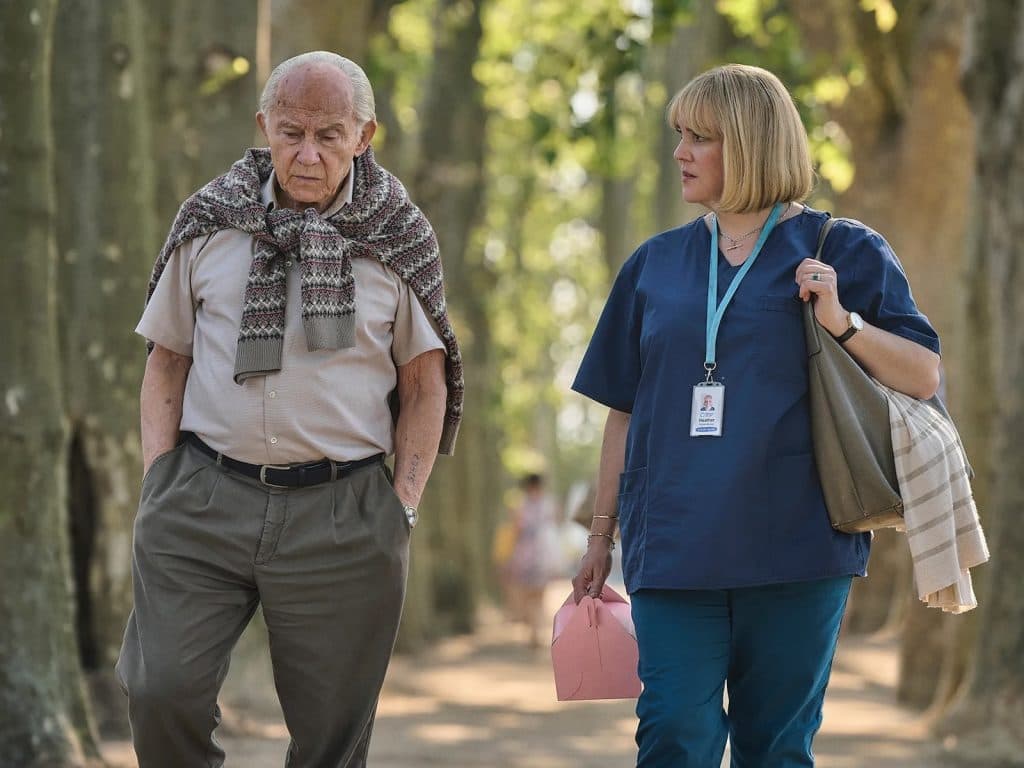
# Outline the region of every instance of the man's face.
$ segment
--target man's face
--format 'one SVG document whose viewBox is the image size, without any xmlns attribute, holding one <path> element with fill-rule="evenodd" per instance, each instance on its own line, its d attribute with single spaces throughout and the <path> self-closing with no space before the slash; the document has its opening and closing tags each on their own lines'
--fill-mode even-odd
<svg viewBox="0 0 1024 768">
<path fill-rule="evenodd" d="M 321 213 L 329 207 L 350 170 L 353 159 L 365 151 L 377 128 L 373 120 L 360 128 L 354 113 L 351 83 L 342 71 L 330 65 L 311 64 L 288 73 L 279 84 L 274 102 L 265 113 L 257 113 L 257 122 L 269 145 L 276 178 L 282 193 L 282 206 L 298 209 L 314 206 Z"/>
</svg>

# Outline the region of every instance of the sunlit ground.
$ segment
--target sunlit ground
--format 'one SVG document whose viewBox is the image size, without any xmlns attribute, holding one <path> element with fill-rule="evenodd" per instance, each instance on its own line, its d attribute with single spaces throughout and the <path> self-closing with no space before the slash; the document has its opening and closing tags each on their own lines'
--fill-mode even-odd
<svg viewBox="0 0 1024 768">
<path fill-rule="evenodd" d="M 506 622 L 498 610 L 485 609 L 480 630 L 475 636 L 453 638 L 420 655 L 397 657 L 392 663 L 379 708 L 369 762 L 371 768 L 414 768 L 418 766 L 451 766 L 459 768 L 605 768 L 635 765 L 633 701 L 556 702 L 548 652 L 528 649 L 524 628 Z M 843 638 L 826 704 L 824 727 L 815 744 L 819 764 L 828 768 L 930 768 L 938 764 L 924 725 L 915 715 L 892 704 L 897 668 L 895 641 L 884 639 Z M 228 753 L 227 765 L 244 765 L 250 768 L 281 768 L 287 739 L 274 696 L 266 655 L 254 651 L 264 640 L 261 627 L 255 624 L 245 636 L 225 690 L 225 719 L 223 743 Z M 135 765 L 125 742 L 107 744 L 108 755 L 121 768 Z M 551 616 L 568 593 L 568 584 L 551 585 L 545 599 Z"/>
</svg>

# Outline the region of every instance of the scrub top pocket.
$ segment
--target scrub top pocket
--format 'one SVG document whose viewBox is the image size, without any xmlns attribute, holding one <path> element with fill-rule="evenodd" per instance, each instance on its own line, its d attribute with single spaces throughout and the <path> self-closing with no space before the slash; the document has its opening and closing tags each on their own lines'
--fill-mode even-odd
<svg viewBox="0 0 1024 768">
<path fill-rule="evenodd" d="M 772 380 L 783 380 L 807 382 L 807 352 L 800 300 L 792 296 L 763 296 L 760 303 L 758 323 L 758 374 Z"/>
</svg>

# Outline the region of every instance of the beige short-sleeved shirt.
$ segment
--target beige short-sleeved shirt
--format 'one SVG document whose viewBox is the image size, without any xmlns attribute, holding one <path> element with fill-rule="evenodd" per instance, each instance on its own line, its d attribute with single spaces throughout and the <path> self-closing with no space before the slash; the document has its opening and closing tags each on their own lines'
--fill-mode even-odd
<svg viewBox="0 0 1024 768">
<path fill-rule="evenodd" d="M 435 326 L 412 291 L 397 274 L 373 258 L 352 259 L 356 296 L 356 343 L 354 348 L 308 352 L 301 317 L 300 275 L 298 263 L 286 262 L 288 295 L 281 371 L 235 384 L 233 374 L 243 300 L 254 248 L 253 238 L 238 230 L 226 230 L 182 244 L 171 256 L 135 332 L 171 351 L 193 357 L 184 397 L 181 429 L 195 432 L 207 444 L 233 458 L 252 463 L 286 464 L 328 457 L 344 462 L 394 450 L 394 429 L 388 398 L 397 385 L 397 368 L 426 351 L 445 348 Z M 328 216 L 352 200 L 351 172 L 334 205 L 323 215 Z M 275 205 L 273 175 L 261 190 L 264 203 Z"/>
</svg>

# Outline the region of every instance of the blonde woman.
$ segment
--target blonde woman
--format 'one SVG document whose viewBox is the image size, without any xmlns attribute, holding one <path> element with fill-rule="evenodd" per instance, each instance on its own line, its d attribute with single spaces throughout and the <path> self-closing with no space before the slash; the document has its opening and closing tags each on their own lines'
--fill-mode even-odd
<svg viewBox="0 0 1024 768">
<path fill-rule="evenodd" d="M 729 737 L 733 768 L 813 766 L 812 746 L 852 577 L 865 574 L 870 536 L 838 534 L 829 523 L 812 455 L 801 302 L 813 300 L 816 317 L 872 375 L 892 388 L 926 399 L 938 387 L 939 339 L 917 308 L 898 260 L 882 236 L 858 222 L 837 221 L 820 262 L 813 258 L 826 214 L 802 205 L 814 182 L 806 136 L 791 96 L 775 75 L 755 67 L 727 64 L 696 77 L 669 103 L 669 121 L 681 137 L 675 151 L 684 199 L 710 209 L 704 217 L 649 239 L 629 258 L 618 275 L 573 387 L 608 407 L 592 533 L 574 585 L 575 596 L 597 595 L 607 578 L 614 525 L 620 525 L 624 573 L 638 636 L 643 692 L 637 704 L 639 767 L 717 768 Z"/>
</svg>

